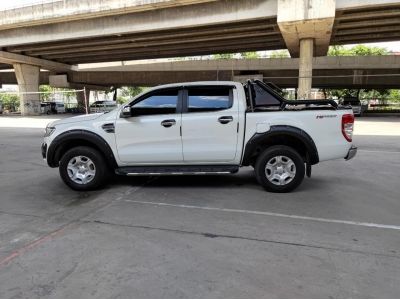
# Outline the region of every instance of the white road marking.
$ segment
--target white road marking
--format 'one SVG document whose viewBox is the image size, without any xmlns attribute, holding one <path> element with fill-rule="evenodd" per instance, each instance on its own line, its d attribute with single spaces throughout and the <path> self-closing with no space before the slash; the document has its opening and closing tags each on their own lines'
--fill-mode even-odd
<svg viewBox="0 0 400 300">
<path fill-rule="evenodd" d="M 321 218 L 296 215 L 292 215 L 277 213 L 261 211 L 256 211 L 236 209 L 209 207 L 196 206 L 188 205 L 182 205 L 165 203 L 153 202 L 142 201 L 128 200 L 123 200 L 126 202 L 134 203 L 138 204 L 160 206 L 171 207 L 183 208 L 188 209 L 194 209 L 225 212 L 259 215 L 287 218 L 320 222 L 341 224 L 357 226 L 376 228 L 400 230 L 400 225 L 392 225 L 363 222 L 352 221 Z"/>
<path fill-rule="evenodd" d="M 377 153 L 392 154 L 400 154 L 400 151 L 386 151 L 370 150 L 362 150 L 362 149 L 360 150 L 359 148 L 358 152 L 362 152 Z"/>
</svg>

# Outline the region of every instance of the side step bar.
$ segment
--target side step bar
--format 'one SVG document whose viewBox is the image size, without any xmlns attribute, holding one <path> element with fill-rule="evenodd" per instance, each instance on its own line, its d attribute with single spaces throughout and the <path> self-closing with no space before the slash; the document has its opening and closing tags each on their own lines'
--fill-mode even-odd
<svg viewBox="0 0 400 300">
<path fill-rule="evenodd" d="M 121 167 L 116 169 L 115 172 L 117 175 L 134 176 L 144 176 L 177 175 L 201 175 L 224 174 L 231 174 L 235 173 L 239 171 L 239 166 L 235 165 L 202 165 L 196 166 L 190 165 L 192 166 L 141 166 Z"/>
</svg>

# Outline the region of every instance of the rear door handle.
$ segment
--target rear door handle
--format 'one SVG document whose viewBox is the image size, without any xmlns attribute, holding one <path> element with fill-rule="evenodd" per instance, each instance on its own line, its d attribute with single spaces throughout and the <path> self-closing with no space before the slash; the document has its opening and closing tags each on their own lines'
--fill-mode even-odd
<svg viewBox="0 0 400 300">
<path fill-rule="evenodd" d="M 222 124 L 227 124 L 233 121 L 233 117 L 231 116 L 223 116 L 219 118 L 218 121 Z"/>
<path fill-rule="evenodd" d="M 176 124 L 176 120 L 172 119 L 167 119 L 169 120 L 165 120 L 161 122 L 161 124 L 162 126 L 167 128 L 171 127 Z"/>
</svg>

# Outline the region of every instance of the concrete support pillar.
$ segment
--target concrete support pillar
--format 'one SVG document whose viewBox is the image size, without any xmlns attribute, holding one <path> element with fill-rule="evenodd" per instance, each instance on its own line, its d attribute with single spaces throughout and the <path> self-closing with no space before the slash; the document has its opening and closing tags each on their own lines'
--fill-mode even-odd
<svg viewBox="0 0 400 300">
<path fill-rule="evenodd" d="M 22 116 L 36 115 L 40 115 L 41 112 L 40 107 L 40 95 L 38 94 L 39 90 L 39 83 L 40 67 L 26 64 L 13 64 L 14 68 L 19 90 L 20 94 L 20 107 Z"/>
<path fill-rule="evenodd" d="M 311 37 L 307 39 L 300 39 L 300 49 L 299 68 L 298 91 L 298 99 L 311 99 L 312 77 L 312 71 L 313 67 L 312 62 L 313 64 L 314 41 Z"/>
<path fill-rule="evenodd" d="M 278 9 L 277 22 L 288 49 L 292 57 L 299 57 L 300 53 L 299 45 L 301 40 L 310 38 L 314 39 L 314 44 L 315 56 L 325 56 L 328 50 L 336 11 L 336 0 L 278 0 Z"/>
<path fill-rule="evenodd" d="M 83 111 L 86 111 L 86 109 L 89 109 L 89 103 L 90 93 L 90 89 L 86 88 L 85 89 L 85 93 L 83 91 L 81 92 L 77 92 L 77 96 L 78 108 L 79 108 Z M 85 98 L 87 102 L 85 104 Z M 84 97 L 86 96 L 86 98 Z M 85 94 L 86 93 L 86 95 Z"/>
</svg>

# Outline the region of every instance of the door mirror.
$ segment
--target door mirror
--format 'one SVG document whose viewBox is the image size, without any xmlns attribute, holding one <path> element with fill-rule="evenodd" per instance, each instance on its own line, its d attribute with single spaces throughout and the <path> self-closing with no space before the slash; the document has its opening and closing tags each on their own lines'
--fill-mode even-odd
<svg viewBox="0 0 400 300">
<path fill-rule="evenodd" d="M 120 117 L 123 118 L 128 118 L 132 117 L 131 107 L 129 106 L 125 106 L 121 111 Z"/>
</svg>

